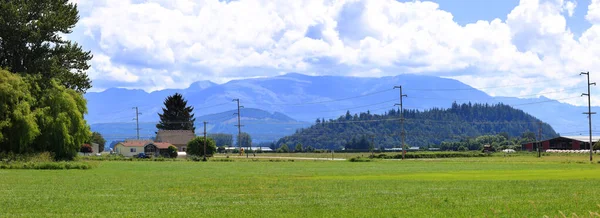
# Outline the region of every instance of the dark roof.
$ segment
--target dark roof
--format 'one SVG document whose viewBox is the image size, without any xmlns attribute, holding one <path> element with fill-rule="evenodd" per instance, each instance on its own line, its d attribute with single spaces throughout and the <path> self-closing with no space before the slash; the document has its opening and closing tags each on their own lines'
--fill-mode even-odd
<svg viewBox="0 0 600 218">
<path fill-rule="evenodd" d="M 194 132 L 191 130 L 160 130 L 157 132 L 156 141 L 159 142 L 165 142 L 170 143 L 176 145 L 185 145 L 195 137 Z"/>
<path fill-rule="evenodd" d="M 162 149 L 166 149 L 170 146 L 172 146 L 172 144 L 171 143 L 161 142 L 153 142 L 155 143 L 151 143 L 154 144 L 157 148 Z"/>
</svg>

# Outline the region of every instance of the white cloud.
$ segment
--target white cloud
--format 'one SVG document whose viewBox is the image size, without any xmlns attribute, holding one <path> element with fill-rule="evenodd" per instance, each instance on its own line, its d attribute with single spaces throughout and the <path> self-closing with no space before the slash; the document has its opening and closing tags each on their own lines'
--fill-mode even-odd
<svg viewBox="0 0 600 218">
<path fill-rule="evenodd" d="M 588 7 L 588 11 L 586 15 L 586 19 L 593 24 L 599 24 L 600 22 L 600 0 L 591 0 L 591 2 L 589 6 Z"/>
<path fill-rule="evenodd" d="M 88 74 L 92 80 L 99 79 L 99 78 L 108 77 L 110 80 L 122 82 L 136 82 L 140 79 L 138 76 L 130 72 L 126 67 L 122 66 L 114 66 L 111 62 L 110 57 L 103 54 L 95 54 L 91 62 L 92 67 L 88 72 Z"/>
<path fill-rule="evenodd" d="M 600 0 L 592 0 L 585 18 L 594 25 L 575 39 L 567 25 L 566 16 L 572 16 L 577 5 L 575 1 L 561 0 L 522 0 L 507 16 L 506 20 L 479 21 L 462 26 L 453 21 L 453 14 L 439 9 L 436 3 L 426 1 L 400 2 L 393 0 L 309 0 L 287 1 L 248 0 L 232 1 L 153 0 L 143 1 L 119 0 L 79 0 L 78 4 L 82 14 L 78 34 L 90 41 L 95 57 L 90 77 L 131 83 L 131 87 L 153 90 L 164 88 L 184 87 L 195 80 L 210 80 L 221 82 L 234 78 L 270 76 L 290 71 L 311 74 L 333 74 L 367 76 L 372 75 L 387 76 L 400 72 L 437 75 L 456 78 L 477 88 L 487 84 L 519 83 L 525 81 L 555 79 L 548 82 L 548 86 L 570 88 L 581 85 L 580 77 L 561 79 L 581 71 L 600 71 L 594 64 L 600 62 Z M 541 92 L 542 88 L 529 87 L 521 89 L 500 89 L 488 92 L 495 95 L 520 95 Z M 569 103 L 582 104 L 581 99 Z M 593 79 L 600 79 L 595 73 Z"/>
</svg>

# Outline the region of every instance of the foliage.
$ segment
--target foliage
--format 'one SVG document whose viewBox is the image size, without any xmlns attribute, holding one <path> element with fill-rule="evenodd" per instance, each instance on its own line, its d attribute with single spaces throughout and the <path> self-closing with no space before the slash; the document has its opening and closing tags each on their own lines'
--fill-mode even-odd
<svg viewBox="0 0 600 218">
<path fill-rule="evenodd" d="M 276 150 L 277 153 L 289 153 L 289 149 L 287 145 L 288 144 L 284 144 L 282 145 L 278 148 Z"/>
<path fill-rule="evenodd" d="M 242 132 L 239 139 L 241 140 L 241 147 L 251 147 L 252 143 L 252 141 L 251 137 L 248 133 L 244 132 Z"/>
<path fill-rule="evenodd" d="M 479 157 L 488 157 L 489 155 L 484 153 L 478 152 L 409 152 L 405 154 L 405 158 L 409 159 L 413 159 L 428 158 L 428 159 L 435 158 L 456 158 Z M 372 156 L 375 158 L 388 159 L 401 159 L 403 155 L 399 154 L 380 154 Z"/>
<path fill-rule="evenodd" d="M 28 153 L 49 151 L 55 153 L 55 158 L 59 160 L 72 160 L 80 148 L 88 139 L 91 134 L 83 116 L 87 111 L 86 102 L 82 94 L 66 88 L 54 80 L 48 81 L 49 85 L 42 91 L 35 78 L 29 77 L 25 81 L 17 75 L 6 71 L 0 71 L 0 95 L 4 96 L 0 102 L 0 108 L 4 110 L 0 114 L 0 152 Z M 32 98 L 31 92 L 44 94 Z"/>
<path fill-rule="evenodd" d="M 42 89 L 55 87 L 51 82 L 55 79 L 61 84 L 69 89 L 82 93 L 91 88 L 91 82 L 85 72 L 90 67 L 88 63 L 92 58 L 91 52 L 85 51 L 77 44 L 65 39 L 60 35 L 71 33 L 79 19 L 77 5 L 66 0 L 45 0 L 43 1 L 0 1 L 0 68 L 5 68 L 13 72 L 25 75 L 39 75 L 43 79 L 38 81 Z"/>
<path fill-rule="evenodd" d="M 208 134 L 208 137 L 213 139 L 215 142 L 217 147 L 224 147 L 233 146 L 233 136 L 232 134 L 216 133 L 214 134 Z"/>
<path fill-rule="evenodd" d="M 193 112 L 194 108 L 190 106 L 187 106 L 187 102 L 180 93 L 174 93 L 176 94 L 167 97 L 164 102 L 165 107 L 163 109 L 163 114 L 158 113 L 160 120 L 156 127 L 157 129 L 164 130 L 191 130 L 195 131 L 194 124 L 195 120 Z"/>
<path fill-rule="evenodd" d="M 89 153 L 93 152 L 93 150 L 90 144 L 83 144 L 80 149 L 80 152 L 85 153 Z"/>
<path fill-rule="evenodd" d="M 170 158 L 176 158 L 178 155 L 178 151 L 177 147 L 170 145 L 172 146 L 169 146 L 167 150 Z"/>
<path fill-rule="evenodd" d="M 44 90 L 45 95 L 38 99 L 37 106 L 39 111 L 36 115 L 37 123 L 42 134 L 37 138 L 32 146 L 35 151 L 50 151 L 54 153 L 57 160 L 72 160 L 80 146 L 86 142 L 91 134 L 89 127 L 86 123 L 83 116 L 87 111 L 86 102 L 82 95 L 70 89 L 67 89 L 54 81 L 48 89 Z"/>
<path fill-rule="evenodd" d="M 11 151 L 17 153 L 31 152 L 32 149 L 29 146 L 40 133 L 36 120 L 35 112 L 31 110 L 34 99 L 30 93 L 28 84 L 19 76 L 4 70 L 0 70 L 0 152 L 7 152 Z"/>
<path fill-rule="evenodd" d="M 204 148 L 205 138 L 203 137 L 195 137 L 188 143 L 187 148 L 187 154 L 193 156 L 203 156 L 204 154 Z M 212 156 L 215 152 L 217 148 L 216 147 L 215 142 L 213 139 L 209 138 L 206 141 L 206 155 L 208 156 Z"/>
<path fill-rule="evenodd" d="M 368 159 L 360 157 L 353 157 L 347 160 L 350 162 L 371 162 L 372 160 L 373 159 Z"/>
<path fill-rule="evenodd" d="M 63 161 L 59 162 L 0 162 L 0 169 L 26 169 L 49 170 L 53 170 L 74 169 L 91 169 L 92 165 L 88 163 L 84 162 L 66 162 Z"/>
<path fill-rule="evenodd" d="M 457 150 L 460 151 L 466 151 L 469 149 L 467 147 L 460 145 L 462 146 L 459 146 Z"/>
<path fill-rule="evenodd" d="M 226 147 L 224 146 L 219 146 L 218 148 L 217 146 L 217 151 L 218 153 L 222 153 L 226 152 Z"/>
<path fill-rule="evenodd" d="M 347 142 L 345 146 L 344 146 L 346 150 L 368 150 L 371 148 L 371 144 L 368 140 L 366 136 L 362 136 L 358 141 L 354 136 L 350 141 Z"/>
<path fill-rule="evenodd" d="M 533 129 L 538 129 L 540 120 L 522 111 L 503 104 L 492 105 L 486 104 L 458 104 L 454 103 L 451 108 L 445 109 L 435 108 L 423 111 L 415 110 L 404 110 L 406 138 L 406 143 L 412 146 L 425 147 L 432 145 L 439 145 L 443 142 L 458 142 L 465 139 L 485 135 L 494 135 L 507 136 L 515 138 L 524 135 L 523 140 L 530 140 L 531 135 L 529 131 Z M 306 146 L 312 146 L 318 149 L 336 149 L 343 148 L 369 150 L 368 136 L 374 136 L 374 146 L 387 148 L 397 147 L 401 144 L 400 112 L 396 110 L 391 110 L 383 114 L 360 113 L 352 115 L 349 111 L 344 115 L 336 119 L 322 120 L 310 127 L 298 130 L 295 134 L 280 139 L 276 144 L 293 144 L 300 143 Z M 558 136 L 550 125 L 542 124 L 543 138 Z M 467 146 L 469 150 L 478 150 L 480 145 L 476 147 Z M 458 146 L 451 148 L 456 151 Z"/>
<path fill-rule="evenodd" d="M 593 150 L 600 150 L 600 141 L 599 141 L 595 143 L 593 147 Z"/>
<path fill-rule="evenodd" d="M 94 143 L 98 144 L 99 148 L 99 151 L 97 152 L 103 152 L 105 147 L 106 141 L 103 137 L 99 132 L 92 132 L 92 134 L 89 141 L 92 143 Z"/>
<path fill-rule="evenodd" d="M 303 148 L 301 143 L 297 143 L 294 151 L 297 152 L 303 152 Z"/>
</svg>

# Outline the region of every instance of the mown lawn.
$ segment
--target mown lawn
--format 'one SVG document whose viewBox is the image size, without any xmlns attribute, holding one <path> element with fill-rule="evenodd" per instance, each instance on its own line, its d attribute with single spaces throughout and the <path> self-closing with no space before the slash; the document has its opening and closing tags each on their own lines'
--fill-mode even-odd
<svg viewBox="0 0 600 218">
<path fill-rule="evenodd" d="M 185 161 L 167 162 L 96 162 L 96 167 L 90 170 L 0 170 L 0 217 L 52 217 L 61 216 L 84 217 L 88 216 L 103 217 L 358 217 L 511 217 L 570 216 L 574 213 L 581 217 L 600 212 L 600 164 L 590 164 L 584 161 L 586 157 L 545 157 L 539 159 L 532 156 L 428 160 L 380 160 L 375 162 L 311 161 L 280 162 L 236 160 L 232 162 L 189 162 Z"/>
</svg>

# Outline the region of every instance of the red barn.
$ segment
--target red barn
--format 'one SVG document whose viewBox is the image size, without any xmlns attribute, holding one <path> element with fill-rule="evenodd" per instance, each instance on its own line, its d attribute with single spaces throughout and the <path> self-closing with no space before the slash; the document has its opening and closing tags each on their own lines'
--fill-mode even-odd
<svg viewBox="0 0 600 218">
<path fill-rule="evenodd" d="M 544 140 L 540 142 L 531 142 L 522 144 L 522 151 L 537 151 L 537 146 L 541 145 L 542 152 L 549 149 L 560 150 L 583 150 L 581 149 L 590 150 L 589 141 L 589 136 L 561 136 L 555 138 Z M 597 142 L 599 138 L 597 137 L 593 137 L 592 140 L 593 143 Z"/>
</svg>

